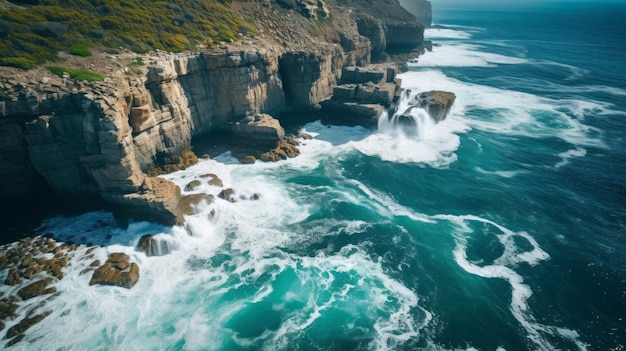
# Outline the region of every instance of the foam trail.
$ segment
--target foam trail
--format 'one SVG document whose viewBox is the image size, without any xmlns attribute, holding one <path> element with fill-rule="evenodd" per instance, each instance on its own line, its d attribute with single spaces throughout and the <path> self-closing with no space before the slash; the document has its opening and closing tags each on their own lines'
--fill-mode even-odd
<svg viewBox="0 0 626 351">
<path fill-rule="evenodd" d="M 583 148 L 578 147 L 578 148 L 561 153 L 558 156 L 562 158 L 562 160 L 553 166 L 558 169 L 567 165 L 570 163 L 570 159 L 576 157 L 585 157 L 587 153 L 587 151 Z"/>
<path fill-rule="evenodd" d="M 497 54 L 489 53 L 481 51 L 482 47 L 480 45 L 459 43 L 447 42 L 444 45 L 435 47 L 432 52 L 428 52 L 421 56 L 417 63 L 410 64 L 411 66 L 422 67 L 495 67 L 499 64 L 524 64 L 529 62 L 526 58 L 514 57 Z"/>
<path fill-rule="evenodd" d="M 489 171 L 485 170 L 480 167 L 476 167 L 475 170 L 478 172 L 483 174 L 494 175 L 505 178 L 512 178 L 517 176 L 521 174 L 525 174 L 530 172 L 521 170 L 517 171 Z"/>
<path fill-rule="evenodd" d="M 457 30 L 450 28 L 427 28 L 424 32 L 425 38 L 430 39 L 472 39 L 472 34 L 466 31 Z"/>
<path fill-rule="evenodd" d="M 536 265 L 548 259 L 549 255 L 541 249 L 532 236 L 525 232 L 514 232 L 494 222 L 472 215 L 459 216 L 447 215 L 437 215 L 432 218 L 450 221 L 458 227 L 458 234 L 456 238 L 456 246 L 453 253 L 456 263 L 468 273 L 486 278 L 496 278 L 508 281 L 512 288 L 510 310 L 515 318 L 528 334 L 528 338 L 541 350 L 553 350 L 557 348 L 543 335 L 549 335 L 553 337 L 562 337 L 572 343 L 580 350 L 587 350 L 586 345 L 579 340 L 579 334 L 575 331 L 567 329 L 544 325 L 536 321 L 530 310 L 527 302 L 532 294 L 531 287 L 524 283 L 523 277 L 513 269 L 518 265 L 524 263 L 531 265 Z M 469 260 L 467 256 L 467 235 L 474 231 L 468 225 L 474 221 L 491 225 L 503 232 L 496 237 L 504 248 L 503 254 L 489 265 L 481 266 Z M 520 252 L 513 241 L 514 237 L 521 237 L 527 240 L 532 247 L 530 251 Z"/>
</svg>

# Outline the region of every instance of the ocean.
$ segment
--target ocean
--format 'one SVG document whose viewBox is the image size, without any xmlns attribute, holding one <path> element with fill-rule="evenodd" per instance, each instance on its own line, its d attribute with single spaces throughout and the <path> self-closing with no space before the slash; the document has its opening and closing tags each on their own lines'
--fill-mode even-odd
<svg viewBox="0 0 626 351">
<path fill-rule="evenodd" d="M 164 176 L 183 188 L 191 181 L 211 172 L 236 191 L 238 202 L 220 200 L 198 206 L 198 214 L 187 216 L 185 227 L 168 227 L 137 221 L 121 228 L 110 212 L 98 211 L 46 218 L 35 232 L 52 233 L 57 240 L 102 245 L 91 254 L 104 261 L 110 252 L 125 252 L 141 267 L 141 277 L 133 289 L 88 285 L 90 274 L 79 274 L 90 261 L 79 259 L 87 253 L 86 245 L 77 249 L 63 279 L 54 284 L 59 294 L 22 301 L 17 313 L 46 308 L 52 313 L 26 331 L 24 339 L 9 349 L 42 350 L 595 350 L 623 350 L 626 346 L 626 109 L 626 3 L 548 3 L 524 8 L 434 9 L 434 26 L 424 33 L 436 45 L 401 75 L 403 88 L 415 93 L 431 90 L 453 91 L 458 97 L 447 119 L 435 125 L 420 111 L 413 112 L 417 129 L 408 134 L 384 116 L 377 130 L 356 126 L 326 125 L 317 120 L 302 127 L 314 139 L 302 140 L 300 157 L 274 163 L 239 164 L 229 153 L 203 160 L 188 169 Z M 166 242 L 173 251 L 166 256 L 148 257 L 134 248 L 144 233 Z M 221 189 L 205 184 L 189 193 L 217 194 Z M 0 292 L 6 297 L 21 287 L 2 285 Z M 8 322 L 1 336 L 18 320 Z"/>
</svg>

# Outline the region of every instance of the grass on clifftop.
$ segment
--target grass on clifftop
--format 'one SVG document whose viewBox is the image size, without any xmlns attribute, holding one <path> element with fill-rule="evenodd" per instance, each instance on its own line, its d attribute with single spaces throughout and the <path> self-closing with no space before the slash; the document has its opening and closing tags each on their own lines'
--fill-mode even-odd
<svg viewBox="0 0 626 351">
<path fill-rule="evenodd" d="M 120 47 L 125 47 L 135 52 L 142 53 L 157 49 L 176 52 L 195 48 L 197 44 L 212 45 L 223 41 L 236 40 L 239 33 L 255 32 L 254 28 L 244 19 L 237 17 L 230 8 L 231 0 L 174 0 L 168 1 L 138 0 L 11 0 L 0 0 L 0 64 L 27 69 L 47 61 L 55 61 L 57 51 L 66 51 L 78 56 L 90 56 L 90 48 L 100 48 L 111 52 Z"/>
<path fill-rule="evenodd" d="M 63 73 L 68 73 L 72 79 L 81 80 L 85 80 L 90 82 L 95 81 L 100 81 L 104 80 L 104 76 L 98 73 L 84 70 L 73 69 L 64 67 L 53 66 L 49 66 L 48 69 L 53 73 L 59 76 L 63 76 Z"/>
</svg>

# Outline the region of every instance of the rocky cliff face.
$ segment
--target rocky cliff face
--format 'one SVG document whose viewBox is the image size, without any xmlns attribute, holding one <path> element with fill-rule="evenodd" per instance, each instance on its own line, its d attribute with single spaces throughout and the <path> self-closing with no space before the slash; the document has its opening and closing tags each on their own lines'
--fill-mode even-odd
<svg viewBox="0 0 626 351">
<path fill-rule="evenodd" d="M 182 223 L 182 214 L 179 203 L 180 192 L 173 183 L 164 183 L 148 177 L 142 172 L 129 119 L 132 105 L 132 96 L 129 82 L 117 79 L 99 83 L 84 84 L 52 76 L 46 76 L 40 81 L 32 82 L 27 85 L 14 84 L 9 80 L 3 81 L 3 90 L 7 94 L 2 104 L 0 119 L 5 131 L 11 131 L 7 138 L 15 142 L 3 144 L 0 152 L 7 174 L 1 178 L 4 195 L 23 196 L 38 190 L 40 183 L 58 193 L 100 194 L 104 199 L 116 204 L 131 203 L 134 212 L 149 215 L 161 223 Z M 23 179 L 18 189 L 11 188 L 14 179 Z M 161 142 L 163 138 L 152 138 L 153 145 Z M 17 163 L 13 151 L 21 157 Z M 33 184 L 28 179 L 43 180 Z"/>
<path fill-rule="evenodd" d="M 373 16 L 349 10 L 323 8 L 332 12 L 333 24 L 325 29 L 329 33 L 323 42 L 316 42 L 305 32 L 293 32 L 290 37 L 257 38 L 203 52 L 180 54 L 155 53 L 142 57 L 147 66 L 140 68 L 139 75 L 130 74 L 117 62 L 121 74 L 112 74 L 105 81 L 89 83 L 55 76 L 43 68 L 25 72 L 3 67 L 1 72 L 0 131 L 3 137 L 0 143 L 0 196 L 5 199 L 28 195 L 41 189 L 49 189 L 57 193 L 74 193 L 98 195 L 110 203 L 144 218 L 170 224 L 182 222 L 180 189 L 166 180 L 149 177 L 145 174 L 159 156 L 176 154 L 190 146 L 192 137 L 218 131 L 232 132 L 232 123 L 260 113 L 278 115 L 288 110 L 309 110 L 331 95 L 344 66 L 369 65 L 372 51 L 382 52 L 390 47 L 415 47 L 422 39 L 419 24 L 387 23 Z M 272 16 L 279 10 L 255 4 L 258 23 L 266 23 L 268 10 Z M 296 22 L 284 25 L 301 25 L 312 19 L 298 17 Z M 267 21 L 266 32 L 273 27 Z"/>
</svg>

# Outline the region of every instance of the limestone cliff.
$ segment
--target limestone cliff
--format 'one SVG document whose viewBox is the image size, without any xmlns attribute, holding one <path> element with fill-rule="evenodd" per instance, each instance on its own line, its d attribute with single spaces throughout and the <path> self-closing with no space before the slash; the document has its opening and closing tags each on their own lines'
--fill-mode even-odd
<svg viewBox="0 0 626 351">
<path fill-rule="evenodd" d="M 78 81 L 67 76 L 57 77 L 42 67 L 27 72 L 0 66 L 0 131 L 3 137 L 0 143 L 0 195 L 4 201 L 46 189 L 61 194 L 73 193 L 93 194 L 139 217 L 169 224 L 183 222 L 180 189 L 165 179 L 147 177 L 146 173 L 158 157 L 177 154 L 191 145 L 192 137 L 216 132 L 231 133 L 233 123 L 258 113 L 279 116 L 284 112 L 312 110 L 331 95 L 345 67 L 369 65 L 373 49 L 378 54 L 390 49 L 411 48 L 421 44 L 424 29 L 417 22 L 382 19 L 364 8 L 350 9 L 328 6 L 322 1 L 315 9 L 303 8 L 297 13 L 265 1 L 240 4 L 261 28 L 262 35 L 243 37 L 241 41 L 211 49 L 176 54 L 156 52 L 140 57 L 145 66 L 132 66 L 135 54 L 103 55 L 79 63 L 90 69 L 107 69 L 108 78 L 100 82 Z M 400 11 L 397 0 L 389 0 L 394 11 Z M 385 102 L 394 94 L 393 89 L 384 97 Z M 358 92 L 367 93 L 369 88 L 363 85 Z M 289 21 L 275 19 L 290 16 Z"/>
</svg>

